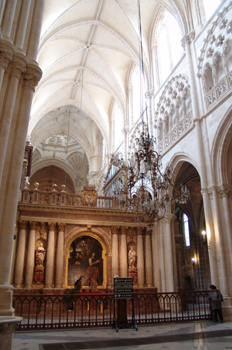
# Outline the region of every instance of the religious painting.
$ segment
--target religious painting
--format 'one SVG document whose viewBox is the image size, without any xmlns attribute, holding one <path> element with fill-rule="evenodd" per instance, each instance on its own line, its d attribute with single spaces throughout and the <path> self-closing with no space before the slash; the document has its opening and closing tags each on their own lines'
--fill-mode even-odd
<svg viewBox="0 0 232 350">
<path fill-rule="evenodd" d="M 101 286 L 103 282 L 103 269 L 102 248 L 101 244 L 97 240 L 92 237 L 88 236 L 82 236 L 75 239 L 71 244 L 69 249 L 68 270 L 68 286 L 73 286 L 80 276 L 84 276 L 83 286 L 89 286 L 89 280 L 90 278 L 97 282 L 97 286 Z"/>
</svg>

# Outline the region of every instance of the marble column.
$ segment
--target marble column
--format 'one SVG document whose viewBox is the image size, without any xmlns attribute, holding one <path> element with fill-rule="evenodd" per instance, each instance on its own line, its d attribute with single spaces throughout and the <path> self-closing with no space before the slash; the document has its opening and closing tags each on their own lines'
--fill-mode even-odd
<svg viewBox="0 0 232 350">
<path fill-rule="evenodd" d="M 146 231 L 145 238 L 145 263 L 146 279 L 146 283 L 147 287 L 152 287 L 153 285 L 153 274 L 152 263 L 151 244 L 151 235 L 152 231 L 147 229 Z"/>
<path fill-rule="evenodd" d="M 127 277 L 128 274 L 127 269 L 127 250 L 126 233 L 128 228 L 123 226 L 121 228 L 121 239 L 120 256 L 120 277 Z"/>
<path fill-rule="evenodd" d="M 138 286 L 140 287 L 144 287 L 144 259 L 143 240 L 143 229 L 142 227 L 138 227 L 137 230 L 137 263 L 138 281 Z"/>
<path fill-rule="evenodd" d="M 160 288 L 159 271 L 159 255 L 158 236 L 158 225 L 159 224 L 155 223 L 152 234 L 152 244 L 153 270 L 153 275 L 154 285 L 160 292 Z"/>
<path fill-rule="evenodd" d="M 25 288 L 32 288 L 33 278 L 34 269 L 35 257 L 35 238 L 36 232 L 37 222 L 31 221 L 29 222 L 30 226 L 30 229 L 28 243 L 28 248 L 26 264 L 26 269 L 25 284 Z"/>
<path fill-rule="evenodd" d="M 25 257 L 26 239 L 26 232 L 27 222 L 25 221 L 20 221 L 19 224 L 19 236 L 18 240 L 16 257 L 15 264 L 14 283 L 14 288 L 18 288 L 22 287 L 23 279 L 23 274 Z"/>
<path fill-rule="evenodd" d="M 119 226 L 113 226 L 112 228 L 111 226 L 112 240 L 112 276 L 113 280 L 115 275 L 119 275 L 119 247 L 118 242 Z"/>
<path fill-rule="evenodd" d="M 54 242 L 55 244 L 55 228 L 56 224 L 51 222 L 49 222 L 48 225 L 49 229 L 48 236 L 47 253 L 45 269 L 45 288 L 52 288 L 53 278 L 54 260 L 55 250 L 54 252 L 55 247 Z"/>
<path fill-rule="evenodd" d="M 57 242 L 56 261 L 56 272 L 55 287 L 58 288 L 62 288 L 63 274 L 63 270 L 64 252 L 64 238 L 65 224 L 61 223 L 59 223 L 58 226 L 58 237 Z"/>
<path fill-rule="evenodd" d="M 165 252 L 164 256 L 165 262 L 165 270 L 166 288 L 166 292 L 174 292 L 174 269 L 173 260 L 174 258 L 173 253 L 173 249 L 172 242 L 173 244 L 172 233 L 172 215 L 168 213 L 164 226 L 164 235 L 165 241 L 164 239 L 165 245 L 164 244 Z"/>
<path fill-rule="evenodd" d="M 164 219 L 163 219 L 158 222 L 158 232 L 159 258 L 159 272 L 160 288 L 160 292 L 166 292 L 166 280 L 165 275 L 166 277 L 165 264 L 165 228 Z"/>
</svg>

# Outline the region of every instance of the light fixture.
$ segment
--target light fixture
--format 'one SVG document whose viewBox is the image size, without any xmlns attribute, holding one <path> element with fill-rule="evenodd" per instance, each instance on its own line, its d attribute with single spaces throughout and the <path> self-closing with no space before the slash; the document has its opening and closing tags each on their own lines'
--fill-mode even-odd
<svg viewBox="0 0 232 350">
<path fill-rule="evenodd" d="M 192 259 L 192 263 L 193 267 L 195 267 L 196 259 L 194 256 Z"/>
<path fill-rule="evenodd" d="M 207 244 L 207 233 L 204 229 L 202 232 L 203 242 L 203 244 Z"/>
<path fill-rule="evenodd" d="M 122 209 L 133 212 L 137 221 L 146 223 L 151 226 L 156 221 L 165 217 L 169 206 L 177 202 L 182 204 L 186 203 L 189 197 L 189 192 L 186 186 L 180 186 L 179 191 L 175 188 L 173 182 L 174 172 L 172 168 L 168 165 L 163 173 L 161 170 L 162 166 L 161 160 L 161 156 L 155 149 L 156 140 L 149 132 L 149 127 L 146 104 L 145 109 L 141 114 L 141 124 L 142 130 L 139 136 L 136 140 L 136 145 L 134 151 L 129 158 L 127 164 L 122 159 L 118 159 L 118 163 L 121 177 L 114 187 L 114 193 L 116 200 L 116 204 Z M 138 0 L 139 25 L 140 41 L 141 67 L 141 77 L 144 77 L 143 51 L 140 9 L 140 4 Z M 143 98 L 141 90 L 141 98 L 140 105 L 142 105 Z M 146 117 L 146 124 L 144 121 L 144 114 Z M 142 81 L 139 85 L 142 86 Z"/>
</svg>

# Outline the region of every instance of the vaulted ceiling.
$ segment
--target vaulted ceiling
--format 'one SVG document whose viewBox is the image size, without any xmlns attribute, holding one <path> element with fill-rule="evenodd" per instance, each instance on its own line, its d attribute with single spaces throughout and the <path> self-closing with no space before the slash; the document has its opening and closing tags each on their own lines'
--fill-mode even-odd
<svg viewBox="0 0 232 350">
<path fill-rule="evenodd" d="M 130 72 L 134 65 L 139 65 L 140 58 L 138 2 L 133 0 L 46 0 L 38 56 L 38 62 L 43 72 L 43 76 L 36 90 L 33 101 L 29 129 L 32 144 L 36 150 L 46 138 L 58 135 L 69 135 L 80 144 L 88 159 L 96 152 L 96 142 L 104 140 L 107 148 L 110 140 L 111 113 L 114 103 L 118 103 L 124 116 L 126 115 L 126 97 Z M 160 10 L 164 7 L 172 12 L 180 24 L 182 31 L 184 31 L 183 10 L 184 1 L 178 0 L 141 0 L 141 14 L 145 71 L 149 72 L 151 68 L 151 49 L 153 45 L 153 32 Z M 152 84 L 147 73 L 150 88 Z"/>
</svg>

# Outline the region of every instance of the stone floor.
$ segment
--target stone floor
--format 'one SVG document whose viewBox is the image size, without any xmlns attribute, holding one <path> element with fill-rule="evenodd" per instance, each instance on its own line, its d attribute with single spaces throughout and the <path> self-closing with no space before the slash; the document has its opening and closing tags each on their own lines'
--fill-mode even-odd
<svg viewBox="0 0 232 350">
<path fill-rule="evenodd" d="M 153 350 L 165 349 L 176 350 L 190 350 L 194 349 L 209 350 L 217 350 L 232 349 L 232 322 L 218 323 L 214 323 L 210 321 L 200 321 L 202 322 L 182 323 L 172 323 L 148 326 L 139 326 L 137 332 L 134 328 L 121 329 L 117 332 L 111 328 L 97 328 L 68 330 L 25 332 L 16 332 L 14 336 L 12 350 L 64 350 L 91 349 L 118 350 L 130 349 Z"/>
</svg>

